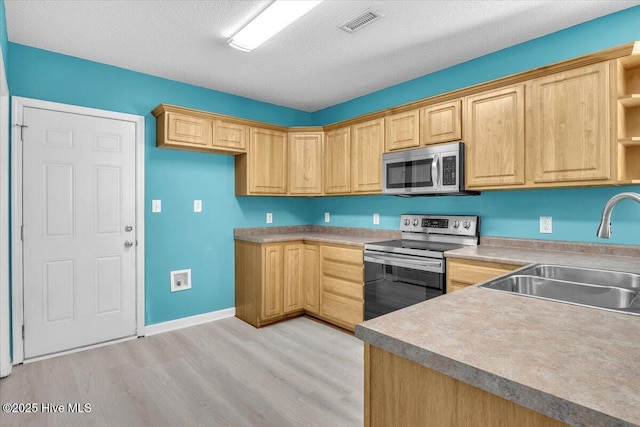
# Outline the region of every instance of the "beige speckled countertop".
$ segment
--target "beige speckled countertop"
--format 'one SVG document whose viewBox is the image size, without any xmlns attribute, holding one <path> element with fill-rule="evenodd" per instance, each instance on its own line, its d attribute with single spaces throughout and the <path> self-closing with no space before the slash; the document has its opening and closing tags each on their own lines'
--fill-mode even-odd
<svg viewBox="0 0 640 427">
<path fill-rule="evenodd" d="M 234 234 L 235 240 L 240 240 L 258 243 L 269 243 L 291 241 L 313 241 L 325 243 L 359 246 L 362 247 L 366 243 L 388 240 L 397 239 L 401 238 L 401 232 L 393 230 L 382 230 L 358 228 L 339 227 L 327 226 L 293 226 L 289 227 L 269 227 L 253 228 L 235 229 Z"/>
<path fill-rule="evenodd" d="M 356 336 L 366 342 L 467 383 L 574 426 L 640 426 L 640 317 L 492 291 L 473 286 L 364 322 L 356 327 Z M 574 246 L 565 246 L 563 251 L 550 250 L 558 247 L 543 245 L 535 249 L 481 244 L 478 248 L 466 248 L 448 252 L 446 256 L 523 265 L 536 262 L 576 265 L 640 273 L 640 259 L 637 255 L 638 247 L 619 248 L 602 245 L 586 249 L 587 253 L 565 252 Z M 586 245 L 575 245 L 581 252 Z M 619 253 L 632 256 L 609 255 Z"/>
</svg>

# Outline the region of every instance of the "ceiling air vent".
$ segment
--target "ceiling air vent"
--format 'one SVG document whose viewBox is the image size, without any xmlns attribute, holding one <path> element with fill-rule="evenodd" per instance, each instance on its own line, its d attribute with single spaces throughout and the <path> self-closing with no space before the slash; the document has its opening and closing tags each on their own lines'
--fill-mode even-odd
<svg viewBox="0 0 640 427">
<path fill-rule="evenodd" d="M 368 24 L 369 24 L 383 16 L 380 13 L 372 9 L 367 9 L 356 17 L 339 26 L 339 28 L 349 33 L 352 33 Z"/>
</svg>

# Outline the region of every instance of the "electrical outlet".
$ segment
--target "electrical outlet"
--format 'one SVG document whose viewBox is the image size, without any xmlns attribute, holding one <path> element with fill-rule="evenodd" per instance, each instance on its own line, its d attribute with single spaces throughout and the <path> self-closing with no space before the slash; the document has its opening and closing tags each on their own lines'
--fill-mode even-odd
<svg viewBox="0 0 640 427">
<path fill-rule="evenodd" d="M 202 200 L 194 200 L 194 212 L 202 212 Z"/>
<path fill-rule="evenodd" d="M 540 217 L 539 220 L 539 225 L 540 233 L 549 234 L 553 233 L 552 232 L 552 217 L 548 216 L 550 217 Z"/>
<path fill-rule="evenodd" d="M 325 223 L 329 223 L 330 221 L 330 214 L 329 212 L 325 212 L 324 217 L 324 221 Z"/>
<path fill-rule="evenodd" d="M 379 225 L 380 223 L 380 218 L 378 213 L 374 213 L 373 216 L 373 225 Z"/>
<path fill-rule="evenodd" d="M 186 269 L 184 270 L 178 270 L 170 272 L 170 278 L 171 292 L 181 291 L 186 290 L 191 288 L 191 269 Z"/>
<path fill-rule="evenodd" d="M 269 213 L 266 213 L 266 222 L 267 224 L 271 224 L 273 221 L 273 214 L 271 212 L 267 212 Z"/>
<path fill-rule="evenodd" d="M 160 213 L 161 211 L 161 200 L 152 200 L 152 213 Z"/>
</svg>

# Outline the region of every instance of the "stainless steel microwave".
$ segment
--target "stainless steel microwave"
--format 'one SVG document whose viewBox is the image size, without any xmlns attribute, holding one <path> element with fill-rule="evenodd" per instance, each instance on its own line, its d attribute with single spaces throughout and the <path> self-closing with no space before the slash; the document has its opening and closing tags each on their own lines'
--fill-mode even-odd
<svg viewBox="0 0 640 427">
<path fill-rule="evenodd" d="M 456 142 L 383 154 L 382 160 L 383 180 L 383 194 L 409 197 L 414 196 L 437 195 L 474 195 L 480 193 L 476 192 L 465 191 L 464 176 L 464 142 Z"/>
</svg>

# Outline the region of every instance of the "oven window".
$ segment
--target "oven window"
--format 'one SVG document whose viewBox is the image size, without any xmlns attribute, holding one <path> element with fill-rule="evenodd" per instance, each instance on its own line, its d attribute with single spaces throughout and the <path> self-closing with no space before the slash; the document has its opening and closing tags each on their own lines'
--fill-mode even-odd
<svg viewBox="0 0 640 427">
<path fill-rule="evenodd" d="M 368 320 L 426 300 L 444 294 L 444 274 L 429 272 L 369 262 L 365 262 L 365 308 L 364 319 Z"/>
<path fill-rule="evenodd" d="M 431 171 L 431 166 L 433 159 L 423 159 L 421 160 L 386 164 L 387 188 L 429 187 L 433 186 Z"/>
</svg>

